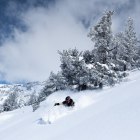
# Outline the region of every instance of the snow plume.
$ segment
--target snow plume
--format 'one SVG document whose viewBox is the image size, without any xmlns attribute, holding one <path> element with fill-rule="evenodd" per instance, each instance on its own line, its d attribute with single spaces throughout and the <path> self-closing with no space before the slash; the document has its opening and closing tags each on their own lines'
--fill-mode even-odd
<svg viewBox="0 0 140 140">
<path fill-rule="evenodd" d="M 40 114 L 41 118 L 47 122 L 48 120 L 52 122 L 53 122 L 61 117 L 62 117 L 68 114 L 85 107 L 95 102 L 100 99 L 101 98 L 99 98 L 102 93 L 102 90 L 99 90 L 95 91 L 90 91 L 76 92 L 66 91 L 62 91 L 56 92 L 50 95 L 45 101 L 40 104 L 41 108 L 39 108 L 43 111 Z M 65 100 L 66 96 L 70 96 L 73 100 L 75 102 L 75 106 L 73 107 L 65 107 L 64 105 L 54 106 L 55 103 L 59 103 Z"/>
</svg>

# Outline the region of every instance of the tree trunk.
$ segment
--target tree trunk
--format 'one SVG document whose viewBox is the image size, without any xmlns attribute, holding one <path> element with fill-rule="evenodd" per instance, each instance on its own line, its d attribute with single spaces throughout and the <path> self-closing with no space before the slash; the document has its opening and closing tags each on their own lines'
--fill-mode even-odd
<svg viewBox="0 0 140 140">
<path fill-rule="evenodd" d="M 99 83 L 99 88 L 102 88 L 103 86 L 103 84 L 101 83 Z"/>
<path fill-rule="evenodd" d="M 126 65 L 124 65 L 124 71 L 126 71 Z"/>
</svg>

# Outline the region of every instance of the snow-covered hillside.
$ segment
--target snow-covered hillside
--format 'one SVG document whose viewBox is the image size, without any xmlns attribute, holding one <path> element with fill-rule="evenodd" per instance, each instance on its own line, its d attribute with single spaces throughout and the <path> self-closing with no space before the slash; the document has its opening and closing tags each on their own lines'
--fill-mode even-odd
<svg viewBox="0 0 140 140">
<path fill-rule="evenodd" d="M 36 81 L 38 82 L 32 82 L 25 84 L 23 84 L 19 85 L 21 84 L 11 85 L 0 84 L 0 105 L 2 105 L 5 100 L 9 95 L 11 93 L 15 91 L 13 90 L 17 90 L 19 97 L 18 95 L 18 100 L 24 100 L 22 101 L 27 102 L 29 100 L 29 96 L 34 92 L 36 94 L 38 94 L 40 91 L 44 86 L 46 82 L 47 81 L 40 82 Z"/>
<path fill-rule="evenodd" d="M 75 93 L 66 91 L 60 92 L 56 92 L 50 95 L 45 101 L 40 104 L 40 108 L 34 112 L 32 112 L 32 107 L 30 106 L 15 110 L 15 111 L 0 113 L 0 140 L 66 140 L 64 139 L 71 140 L 139 140 L 140 138 L 140 86 L 140 71 L 135 71 L 131 71 L 130 74 L 129 79 L 113 87 L 104 87 L 103 90 L 98 90 L 79 92 Z M 69 108 L 62 106 L 57 106 L 53 107 L 54 103 L 63 101 L 67 95 L 71 96 L 75 102 L 75 108 Z M 48 121 L 48 115 L 52 124 L 47 124 L 42 120 Z"/>
</svg>

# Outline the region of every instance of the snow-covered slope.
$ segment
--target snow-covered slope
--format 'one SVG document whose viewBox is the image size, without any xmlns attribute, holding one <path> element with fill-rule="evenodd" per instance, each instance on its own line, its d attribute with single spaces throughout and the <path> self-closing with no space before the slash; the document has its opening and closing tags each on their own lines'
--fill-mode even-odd
<svg viewBox="0 0 140 140">
<path fill-rule="evenodd" d="M 46 101 L 42 102 L 39 109 L 35 112 L 32 112 L 32 108 L 31 106 L 19 109 L 11 112 L 1 113 L 0 116 L 0 140 L 66 140 L 64 139 L 71 140 L 140 140 L 140 85 L 140 71 L 132 71 L 130 74 L 129 79 L 122 83 L 110 88 L 108 87 L 104 88 L 103 90 L 87 91 L 76 93 L 66 91 L 54 93 L 48 97 Z M 67 108 L 63 106 L 57 106 L 53 107 L 54 103 L 63 101 L 67 95 L 70 95 L 74 100 L 76 104 L 74 108 Z M 48 121 L 48 115 L 52 124 L 45 124 L 43 120 Z"/>
<path fill-rule="evenodd" d="M 32 82 L 25 84 L 23 84 L 19 85 L 21 84 L 12 85 L 0 84 L 0 105 L 2 105 L 5 100 L 9 95 L 11 93 L 15 91 L 15 89 L 18 93 L 18 100 L 23 100 L 25 103 L 28 102 L 29 98 L 29 96 L 33 93 L 37 94 L 38 96 L 38 94 L 43 88 L 46 82 L 46 81 L 41 82 L 35 81 L 37 82 Z"/>
</svg>

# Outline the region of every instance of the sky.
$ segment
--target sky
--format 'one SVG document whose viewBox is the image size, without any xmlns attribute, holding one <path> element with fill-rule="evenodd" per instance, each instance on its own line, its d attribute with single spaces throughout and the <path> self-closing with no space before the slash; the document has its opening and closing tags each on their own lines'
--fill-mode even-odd
<svg viewBox="0 0 140 140">
<path fill-rule="evenodd" d="M 115 11 L 112 17 L 112 30 L 114 35 L 119 31 L 124 31 L 126 21 L 130 16 L 134 21 L 134 28 L 136 32 L 138 37 L 140 38 L 140 22 L 139 18 L 140 10 L 140 0 L 105 0 L 107 1 L 101 0 L 5 0 L 0 0 L 0 83 L 15 84 L 31 82 L 36 81 L 42 81 L 47 80 L 52 70 L 55 74 L 56 73 L 61 70 L 60 67 L 60 55 L 58 54 L 58 50 L 60 51 L 77 48 L 80 51 L 91 50 L 94 48 L 94 44 L 91 39 L 87 37 L 87 33 L 89 32 L 89 28 L 94 26 L 99 20 L 102 16 L 103 11 L 107 8 L 107 10 L 111 11 Z"/>
</svg>

